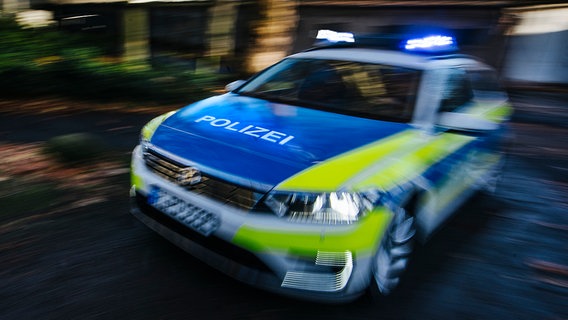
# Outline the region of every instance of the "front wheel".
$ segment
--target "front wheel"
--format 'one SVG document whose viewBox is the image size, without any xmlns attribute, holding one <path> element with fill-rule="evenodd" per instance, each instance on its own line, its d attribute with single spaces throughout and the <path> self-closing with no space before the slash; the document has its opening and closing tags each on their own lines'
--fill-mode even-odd
<svg viewBox="0 0 568 320">
<path fill-rule="evenodd" d="M 373 261 L 373 266 L 372 270 L 373 282 L 371 285 L 371 289 L 378 292 L 381 295 L 388 295 L 398 286 L 401 276 L 407 268 L 408 262 L 413 249 L 416 232 L 415 218 L 403 208 L 398 208 L 383 238 Z"/>
</svg>

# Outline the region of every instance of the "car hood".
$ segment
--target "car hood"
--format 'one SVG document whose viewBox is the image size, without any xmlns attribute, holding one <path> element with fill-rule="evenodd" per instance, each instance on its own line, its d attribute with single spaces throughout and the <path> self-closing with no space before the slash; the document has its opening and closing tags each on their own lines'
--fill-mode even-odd
<svg viewBox="0 0 568 320">
<path fill-rule="evenodd" d="M 230 93 L 201 101 L 183 108 L 162 123 L 151 138 L 151 143 L 158 148 L 185 160 L 207 174 L 256 189 L 269 189 L 293 175 L 318 163 L 354 149 L 411 128 L 408 124 L 394 123 L 360 118 L 278 103 Z"/>
</svg>

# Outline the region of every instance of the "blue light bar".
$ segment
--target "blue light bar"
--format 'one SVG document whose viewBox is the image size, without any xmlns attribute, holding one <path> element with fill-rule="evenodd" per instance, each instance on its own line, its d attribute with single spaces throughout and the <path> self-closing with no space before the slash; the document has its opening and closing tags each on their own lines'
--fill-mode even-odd
<svg viewBox="0 0 568 320">
<path fill-rule="evenodd" d="M 330 30 L 319 30 L 317 34 L 316 39 L 322 40 L 326 40 L 333 43 L 342 42 L 346 42 L 351 43 L 355 42 L 354 36 L 353 33 L 343 32 L 338 32 Z"/>
<path fill-rule="evenodd" d="M 457 50 L 457 45 L 454 38 L 449 36 L 437 35 L 432 35 L 426 37 L 407 40 L 404 46 L 405 49 L 409 51 L 426 52 L 436 52 L 453 51 Z"/>
</svg>

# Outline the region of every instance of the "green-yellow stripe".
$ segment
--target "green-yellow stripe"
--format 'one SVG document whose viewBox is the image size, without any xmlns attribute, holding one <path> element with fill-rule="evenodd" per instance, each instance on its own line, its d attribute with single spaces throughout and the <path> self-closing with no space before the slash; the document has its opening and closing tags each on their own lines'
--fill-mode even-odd
<svg viewBox="0 0 568 320">
<path fill-rule="evenodd" d="M 492 121 L 496 122 L 500 122 L 505 120 L 509 118 L 511 115 L 513 111 L 512 107 L 508 104 L 505 104 L 498 107 L 494 108 L 493 108 L 484 114 L 485 118 Z"/>
<path fill-rule="evenodd" d="M 427 136 L 417 130 L 408 130 L 333 158 L 303 171 L 285 181 L 276 187 L 277 190 L 316 192 L 334 191 L 339 189 L 356 190 L 364 190 L 370 188 L 375 188 L 387 190 L 397 184 L 413 179 L 424 172 L 428 167 L 446 157 L 474 139 L 473 137 L 445 133 L 435 136 Z"/>
<path fill-rule="evenodd" d="M 397 185 L 413 179 L 420 175 L 435 163 L 443 159 L 476 138 L 472 137 L 446 133 L 434 137 L 431 142 L 426 144 L 413 152 L 389 163 L 386 167 L 382 168 L 348 189 L 355 190 L 364 190 L 370 188 L 378 188 L 383 190 L 387 190 Z"/>
<path fill-rule="evenodd" d="M 131 170 L 131 185 L 135 186 L 137 190 L 140 190 L 144 188 L 144 182 L 142 178 L 138 175 L 132 172 Z"/>
<path fill-rule="evenodd" d="M 142 138 L 149 141 L 152 136 L 160 124 L 165 121 L 165 120 L 176 112 L 177 111 L 171 111 L 167 113 L 166 113 L 154 118 L 147 123 L 142 129 L 141 134 Z"/>
<path fill-rule="evenodd" d="M 476 115 L 484 119 L 495 122 L 501 122 L 507 120 L 511 115 L 513 111 L 512 106 L 508 103 L 504 103 L 499 105 L 489 106 L 484 103 L 479 103 L 467 109 L 466 112 Z"/>
<path fill-rule="evenodd" d="M 298 255 L 311 256 L 317 251 L 340 251 L 349 250 L 355 253 L 372 253 L 376 248 L 378 242 L 392 217 L 392 213 L 385 208 L 381 207 L 370 213 L 357 222 L 356 227 L 347 232 L 343 232 L 334 230 L 325 232 L 326 227 L 322 226 L 322 232 L 296 232 L 284 231 L 276 229 L 272 230 L 270 228 L 245 225 L 238 230 L 233 239 L 233 243 L 254 252 L 271 252 L 275 251 L 288 252 L 292 252 Z"/>
<path fill-rule="evenodd" d="M 343 184 L 363 169 L 367 167 L 381 158 L 395 151 L 403 146 L 414 138 L 416 134 L 414 130 L 408 130 L 340 155 L 318 164 L 303 171 L 291 177 L 276 187 L 277 190 L 301 191 L 331 191 L 339 189 Z"/>
</svg>

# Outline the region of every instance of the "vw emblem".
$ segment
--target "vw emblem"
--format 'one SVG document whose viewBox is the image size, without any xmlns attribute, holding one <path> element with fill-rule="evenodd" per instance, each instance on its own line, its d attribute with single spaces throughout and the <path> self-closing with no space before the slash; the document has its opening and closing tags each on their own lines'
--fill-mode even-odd
<svg viewBox="0 0 568 320">
<path fill-rule="evenodd" d="M 201 180 L 201 172 L 197 169 L 194 167 L 187 167 L 180 170 L 177 178 L 178 182 L 182 185 L 193 185 L 199 183 Z"/>
</svg>

